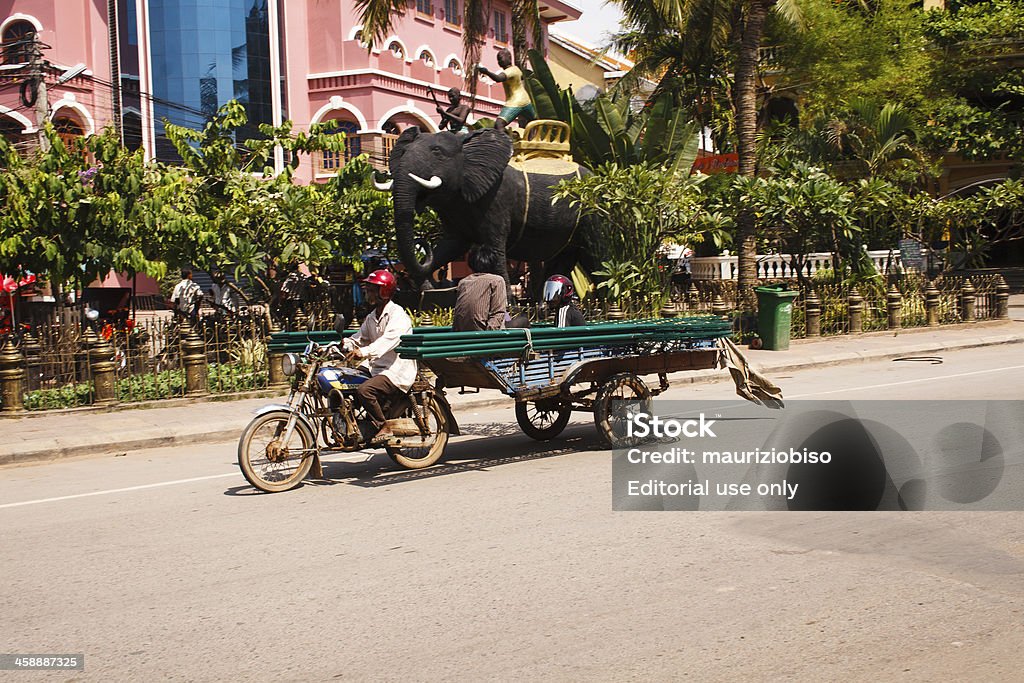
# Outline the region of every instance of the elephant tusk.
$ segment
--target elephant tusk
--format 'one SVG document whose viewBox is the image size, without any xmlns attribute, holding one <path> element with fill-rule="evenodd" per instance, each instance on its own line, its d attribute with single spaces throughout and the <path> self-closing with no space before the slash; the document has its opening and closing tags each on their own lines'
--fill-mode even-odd
<svg viewBox="0 0 1024 683">
<path fill-rule="evenodd" d="M 427 189 L 435 189 L 441 186 L 442 182 L 441 178 L 435 175 L 430 178 L 430 180 L 426 180 L 412 173 L 408 173 L 409 177 Z"/>
<path fill-rule="evenodd" d="M 391 191 L 393 183 L 393 179 L 390 179 L 385 182 L 380 182 L 375 179 L 373 181 L 374 187 L 378 190 L 383 192 L 387 192 Z"/>
</svg>

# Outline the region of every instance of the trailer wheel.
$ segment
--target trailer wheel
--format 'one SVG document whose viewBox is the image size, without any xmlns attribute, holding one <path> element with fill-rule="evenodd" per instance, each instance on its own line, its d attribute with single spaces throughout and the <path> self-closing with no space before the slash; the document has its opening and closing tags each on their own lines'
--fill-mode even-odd
<svg viewBox="0 0 1024 683">
<path fill-rule="evenodd" d="M 571 416 L 571 407 L 561 404 L 530 402 L 516 402 L 515 409 L 516 419 L 523 432 L 528 436 L 539 441 L 544 441 L 552 439 L 562 432 L 568 423 Z"/>
<path fill-rule="evenodd" d="M 614 448 L 630 447 L 639 443 L 642 438 L 628 436 L 626 427 L 629 416 L 642 412 L 651 413 L 651 392 L 647 385 L 636 375 L 629 373 L 621 373 L 611 377 L 601 384 L 594 401 L 594 418 L 598 433 L 607 446 Z"/>
</svg>

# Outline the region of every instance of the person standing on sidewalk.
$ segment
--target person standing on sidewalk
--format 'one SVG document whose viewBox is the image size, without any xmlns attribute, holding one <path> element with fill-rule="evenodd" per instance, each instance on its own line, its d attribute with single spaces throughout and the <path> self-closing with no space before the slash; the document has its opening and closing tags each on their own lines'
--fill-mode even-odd
<svg viewBox="0 0 1024 683">
<path fill-rule="evenodd" d="M 212 301 L 215 308 L 219 311 L 223 311 L 233 316 L 238 315 L 240 307 L 239 300 L 241 294 L 239 290 L 227 281 L 226 275 L 219 269 L 215 269 L 211 274 L 212 282 L 211 289 Z"/>
<path fill-rule="evenodd" d="M 181 270 L 181 279 L 172 291 L 171 302 L 176 312 L 186 318 L 193 326 L 197 323 L 200 304 L 203 293 L 201 287 L 192 280 L 193 275 L 191 269 L 185 268 Z"/>
<path fill-rule="evenodd" d="M 368 304 L 373 308 L 356 333 L 342 342 L 350 361 L 360 361 L 360 366 L 368 371 L 372 377 L 358 386 L 357 394 L 377 433 L 370 443 L 386 443 L 393 435 L 386 425 L 386 411 L 395 397 L 410 390 L 417 374 L 417 361 L 399 358 L 395 350 L 402 336 L 412 333 L 412 321 L 403 308 L 391 300 L 397 286 L 396 276 L 386 270 L 376 270 L 369 275 L 361 286 Z"/>
</svg>

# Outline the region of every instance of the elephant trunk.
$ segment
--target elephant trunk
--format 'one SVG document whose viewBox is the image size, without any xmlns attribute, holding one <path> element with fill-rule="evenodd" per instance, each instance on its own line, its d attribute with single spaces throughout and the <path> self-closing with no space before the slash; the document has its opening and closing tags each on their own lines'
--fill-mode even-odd
<svg viewBox="0 0 1024 683">
<path fill-rule="evenodd" d="M 432 259 L 432 254 L 427 254 L 427 261 L 424 265 L 418 260 L 415 248 L 416 242 L 414 231 L 417 195 L 416 188 L 408 179 L 396 179 L 393 186 L 392 192 L 398 251 L 401 259 L 413 281 L 419 284 L 428 280 L 433 270 L 430 266 Z"/>
</svg>

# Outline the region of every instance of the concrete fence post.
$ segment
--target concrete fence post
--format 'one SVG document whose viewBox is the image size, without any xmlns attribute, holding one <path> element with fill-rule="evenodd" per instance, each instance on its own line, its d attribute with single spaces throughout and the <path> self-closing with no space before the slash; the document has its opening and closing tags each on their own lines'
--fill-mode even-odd
<svg viewBox="0 0 1024 683">
<path fill-rule="evenodd" d="M 863 299 L 856 287 L 852 287 L 848 296 L 849 318 L 849 325 L 848 332 L 851 334 L 858 334 L 862 332 L 863 328 Z"/>
<path fill-rule="evenodd" d="M 725 316 L 729 311 L 729 307 L 722 298 L 720 294 L 716 294 L 712 302 L 712 314 L 716 316 Z"/>
<path fill-rule="evenodd" d="M 810 289 L 805 299 L 806 337 L 817 337 L 821 336 L 821 301 L 814 289 Z"/>
<path fill-rule="evenodd" d="M 182 357 L 185 373 L 186 384 L 185 389 L 187 395 L 196 396 L 208 393 L 208 370 L 205 349 L 205 343 L 192 326 L 183 324 Z"/>
<path fill-rule="evenodd" d="M 687 289 L 686 296 L 686 300 L 689 311 L 695 311 L 699 310 L 699 292 L 695 284 L 691 281 Z"/>
<path fill-rule="evenodd" d="M 901 325 L 901 321 L 902 295 L 894 283 L 892 284 L 887 294 L 888 329 L 900 329 Z"/>
<path fill-rule="evenodd" d="M 969 277 L 965 280 L 960 292 L 961 300 L 961 309 L 963 322 L 975 322 L 976 291 Z"/>
<path fill-rule="evenodd" d="M 279 387 L 287 384 L 287 378 L 284 374 L 282 364 L 284 356 L 282 352 L 275 350 L 271 350 L 269 347 L 270 342 L 275 335 L 281 332 L 281 328 L 277 321 L 272 320 L 269 329 L 270 334 L 267 338 L 268 348 L 268 382 L 270 387 Z"/>
<path fill-rule="evenodd" d="M 9 340 L 0 351 L 0 406 L 4 412 L 14 412 L 23 410 L 24 357 L 14 343 Z"/>
<path fill-rule="evenodd" d="M 998 275 L 995 284 L 996 293 L 995 297 L 996 303 L 996 319 L 1009 319 L 1009 305 L 1010 287 L 1006 282 L 1002 275 Z"/>
<path fill-rule="evenodd" d="M 927 325 L 933 327 L 939 325 L 939 315 L 940 293 L 935 286 L 933 282 L 929 282 L 924 294 L 925 298 L 925 302 Z"/>
<path fill-rule="evenodd" d="M 114 350 L 107 340 L 94 334 L 87 334 L 86 338 L 88 342 L 87 356 L 93 381 L 94 393 L 94 404 L 101 405 L 110 405 L 117 402 L 116 388 L 114 380 L 115 376 Z"/>
</svg>

